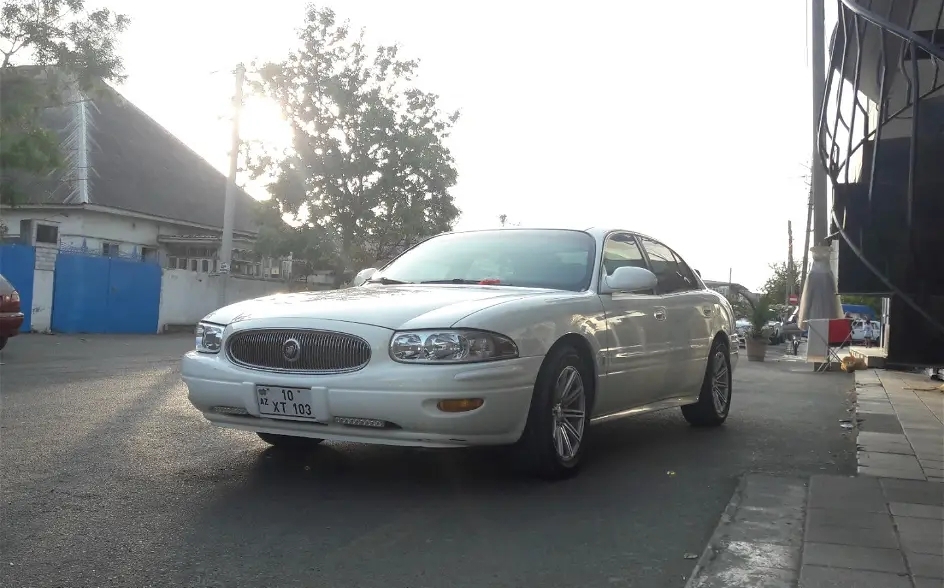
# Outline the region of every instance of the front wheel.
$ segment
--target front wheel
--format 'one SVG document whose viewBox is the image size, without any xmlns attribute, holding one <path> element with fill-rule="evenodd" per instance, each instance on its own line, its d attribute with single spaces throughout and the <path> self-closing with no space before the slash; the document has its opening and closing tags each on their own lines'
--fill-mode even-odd
<svg viewBox="0 0 944 588">
<path fill-rule="evenodd" d="M 280 449 L 293 450 L 304 450 L 312 448 L 323 442 L 323 439 L 284 435 L 257 432 L 260 439 L 273 446 Z"/>
<path fill-rule="evenodd" d="M 712 345 L 698 402 L 680 407 L 684 417 L 692 426 L 718 426 L 724 423 L 730 410 L 732 383 L 732 375 L 729 352 L 723 342 L 715 341 Z"/>
<path fill-rule="evenodd" d="M 516 448 L 526 469 L 539 477 L 552 480 L 566 479 L 573 476 L 578 472 L 586 446 L 586 435 L 593 394 L 592 373 L 579 353 L 572 346 L 562 346 L 551 352 L 546 359 L 536 381 L 526 426 Z"/>
</svg>

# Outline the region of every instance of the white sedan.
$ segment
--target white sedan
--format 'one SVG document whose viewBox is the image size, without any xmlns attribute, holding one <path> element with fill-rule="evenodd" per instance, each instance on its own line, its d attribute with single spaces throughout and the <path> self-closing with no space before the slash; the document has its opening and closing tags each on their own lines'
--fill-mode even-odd
<svg viewBox="0 0 944 588">
<path fill-rule="evenodd" d="M 426 240 L 377 271 L 361 272 L 362 285 L 342 290 L 275 295 L 230 305 L 208 315 L 196 328 L 196 348 L 182 359 L 182 373 L 192 404 L 214 425 L 255 432 L 271 445 L 300 449 L 326 440 L 423 447 L 510 445 L 531 472 L 550 479 L 572 476 L 582 463 L 590 424 L 676 406 L 692 426 L 720 426 L 729 415 L 733 373 L 738 353 L 732 308 L 723 296 L 709 289 L 675 252 L 655 239 L 625 230 L 504 229 L 449 233 Z"/>
</svg>

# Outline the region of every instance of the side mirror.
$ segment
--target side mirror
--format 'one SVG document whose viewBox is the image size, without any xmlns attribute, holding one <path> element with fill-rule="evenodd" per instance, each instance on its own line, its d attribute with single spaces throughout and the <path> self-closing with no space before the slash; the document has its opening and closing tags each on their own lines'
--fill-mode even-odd
<svg viewBox="0 0 944 588">
<path fill-rule="evenodd" d="M 694 270 L 698 277 L 701 278 L 702 276 L 701 272 L 698 270 L 696 269 Z"/>
<path fill-rule="evenodd" d="M 352 281 L 352 286 L 357 287 L 362 285 L 375 274 L 379 270 L 376 268 L 367 268 L 357 273 Z"/>
<path fill-rule="evenodd" d="M 626 292 L 633 292 L 645 290 L 653 290 L 657 287 L 658 280 L 657 276 L 647 269 L 633 266 L 624 266 L 616 269 L 613 274 L 605 277 L 603 287 L 603 293 Z"/>
</svg>

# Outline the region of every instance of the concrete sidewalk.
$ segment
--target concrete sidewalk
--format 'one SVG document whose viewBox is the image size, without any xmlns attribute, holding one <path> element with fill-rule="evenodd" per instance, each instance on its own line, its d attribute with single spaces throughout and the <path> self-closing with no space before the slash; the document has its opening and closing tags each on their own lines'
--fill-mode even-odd
<svg viewBox="0 0 944 588">
<path fill-rule="evenodd" d="M 743 587 L 748 588 L 786 587 L 817 588 L 944 588 L 944 486 L 941 482 L 944 465 L 944 396 L 929 379 L 910 374 L 869 370 L 856 373 L 857 410 L 846 425 L 859 429 L 859 473 L 858 477 L 814 476 L 809 480 L 753 475 L 745 476 L 686 586 L 693 588 Z"/>
</svg>

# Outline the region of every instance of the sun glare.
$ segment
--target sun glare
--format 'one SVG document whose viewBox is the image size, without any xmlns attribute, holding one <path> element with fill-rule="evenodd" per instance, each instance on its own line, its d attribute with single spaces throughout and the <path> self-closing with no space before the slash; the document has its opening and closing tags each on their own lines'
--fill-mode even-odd
<svg viewBox="0 0 944 588">
<path fill-rule="evenodd" d="M 240 121 L 240 134 L 243 141 L 257 141 L 263 143 L 267 149 L 280 151 L 291 146 L 291 133 L 289 125 L 283 118 L 277 104 L 270 99 L 254 96 L 250 96 L 245 99 Z"/>
</svg>

